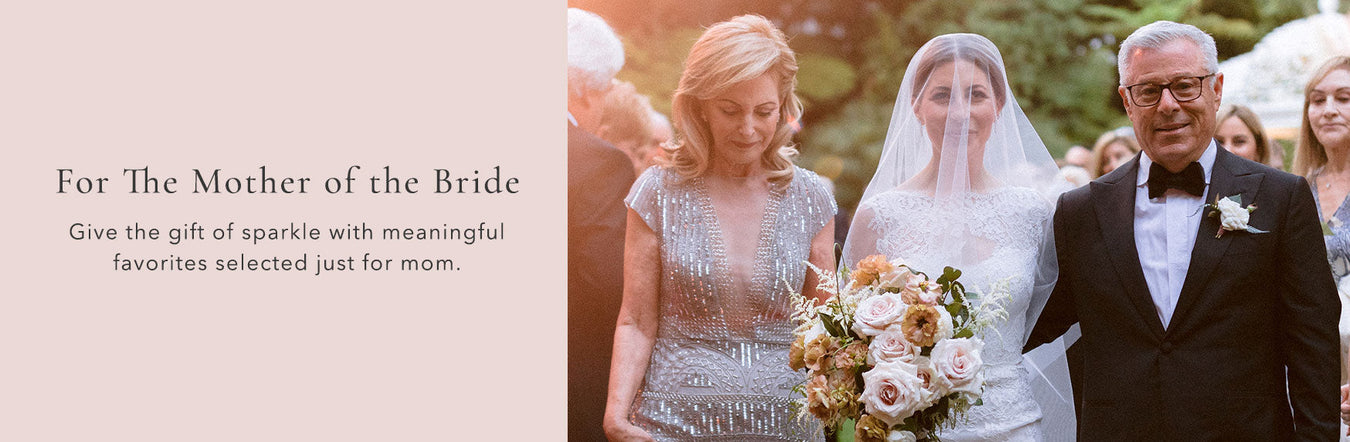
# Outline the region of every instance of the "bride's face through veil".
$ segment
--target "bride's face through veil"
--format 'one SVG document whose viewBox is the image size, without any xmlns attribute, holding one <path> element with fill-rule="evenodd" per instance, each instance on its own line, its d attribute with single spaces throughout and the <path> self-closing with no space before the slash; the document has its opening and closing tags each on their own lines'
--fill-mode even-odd
<svg viewBox="0 0 1350 442">
<path fill-rule="evenodd" d="M 850 263 L 875 252 L 914 260 L 916 252 L 954 265 L 977 263 L 990 255 L 990 247 L 972 229 L 979 230 L 980 223 L 961 221 L 983 213 L 971 211 L 974 204 L 1035 194 L 1039 200 L 1019 204 L 1053 207 L 1052 202 L 1068 184 L 1057 176 L 1057 166 L 1014 97 L 999 50 L 987 38 L 973 34 L 949 34 L 936 37 L 919 49 L 906 67 L 875 174 L 861 198 L 845 246 L 845 260 Z M 916 231 L 906 226 L 941 225 L 924 236 L 943 245 L 939 251 L 910 251 Z M 902 208 L 896 205 L 908 201 L 923 201 L 921 206 Z M 922 213 L 914 213 L 913 207 L 922 207 Z"/>
<path fill-rule="evenodd" d="M 989 140 L 992 128 L 1002 105 L 994 91 L 989 73 L 971 61 L 958 58 L 953 61 L 943 62 L 932 70 L 920 91 L 914 98 L 914 111 L 920 125 L 924 127 L 933 148 L 933 157 L 930 163 L 940 162 L 944 151 L 958 154 L 963 149 L 971 168 L 970 173 L 973 178 L 983 172 L 984 147 Z"/>
</svg>

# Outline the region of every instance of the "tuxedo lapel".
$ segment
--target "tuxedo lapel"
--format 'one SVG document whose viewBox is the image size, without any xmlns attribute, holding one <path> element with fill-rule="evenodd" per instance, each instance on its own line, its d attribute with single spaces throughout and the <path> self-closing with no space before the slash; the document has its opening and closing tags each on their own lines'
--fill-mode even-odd
<svg viewBox="0 0 1350 442">
<path fill-rule="evenodd" d="M 1204 288 L 1220 260 L 1234 237 L 1245 233 L 1231 231 L 1219 238 L 1215 238 L 1220 228 L 1220 221 L 1216 217 L 1209 217 L 1210 208 L 1203 208 L 1200 216 L 1205 216 L 1200 222 L 1187 273 L 1174 313 L 1171 330 L 1177 329 L 1176 325 L 1184 323 L 1187 314 L 1198 298 L 1204 295 Z M 1255 199 L 1264 174 L 1246 168 L 1235 156 L 1223 149 L 1218 149 L 1208 191 L 1204 201 L 1211 205 L 1218 198 L 1226 198 L 1233 195 L 1241 195 L 1241 204 L 1245 206 L 1252 203 Z"/>
<path fill-rule="evenodd" d="M 1110 261 L 1124 287 L 1129 303 L 1133 305 L 1145 326 L 1156 337 L 1163 336 L 1163 328 L 1144 278 L 1134 239 L 1134 204 L 1140 157 L 1136 157 L 1118 170 L 1097 181 L 1090 182 L 1090 196 Z"/>
</svg>

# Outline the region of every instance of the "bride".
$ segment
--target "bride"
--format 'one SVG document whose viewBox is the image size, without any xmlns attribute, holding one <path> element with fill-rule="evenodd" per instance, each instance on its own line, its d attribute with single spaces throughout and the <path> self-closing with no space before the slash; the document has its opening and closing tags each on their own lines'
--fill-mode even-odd
<svg viewBox="0 0 1350 442">
<path fill-rule="evenodd" d="M 1056 179 L 1056 165 L 1013 97 L 999 51 L 987 38 L 971 34 L 953 34 L 936 37 L 920 49 L 908 66 L 896 102 L 878 168 L 859 205 L 845 246 L 844 263 L 854 263 L 871 254 L 882 254 L 930 274 L 940 274 L 945 265 L 963 270 L 962 280 L 968 289 L 977 292 L 1007 278 L 1013 298 L 1006 306 L 1009 318 L 986 331 L 984 353 L 986 383 L 981 405 L 971 408 L 966 419 L 954 419 L 955 428 L 945 428 L 938 434 L 943 441 L 1073 440 L 1072 399 L 1066 388 L 1043 388 L 1045 377 L 1060 378 L 1054 385 L 1068 385 L 1062 350 L 1048 353 L 1060 364 L 1050 371 L 1042 361 L 1024 363 L 1021 349 L 1054 282 L 1056 270 L 1051 235 L 1053 200 L 1068 184 Z"/>
</svg>

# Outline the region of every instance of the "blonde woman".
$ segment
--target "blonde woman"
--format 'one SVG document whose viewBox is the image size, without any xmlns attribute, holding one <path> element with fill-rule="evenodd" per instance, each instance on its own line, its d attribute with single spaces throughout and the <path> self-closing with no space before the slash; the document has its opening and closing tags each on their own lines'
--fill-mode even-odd
<svg viewBox="0 0 1350 442">
<path fill-rule="evenodd" d="M 645 171 L 629 192 L 624 291 L 616 332 L 609 394 L 604 425 L 610 440 L 821 440 L 821 430 L 795 417 L 791 390 L 806 379 L 787 365 L 793 327 L 788 294 L 817 286 L 804 261 L 823 267 L 832 264 L 834 199 L 815 174 L 792 165 L 791 123 L 800 117 L 801 107 L 794 94 L 797 63 L 783 33 L 762 17 L 746 15 L 711 26 L 693 46 L 673 101 L 673 119 L 683 138 L 670 149 L 668 164 Z"/>
<path fill-rule="evenodd" d="M 1122 127 L 1102 134 L 1095 142 L 1089 163 L 1088 170 L 1093 179 L 1099 178 L 1113 171 L 1116 167 L 1134 157 L 1140 150 L 1138 143 L 1134 136 L 1133 131 L 1130 127 Z"/>
<path fill-rule="evenodd" d="M 1340 56 L 1329 60 L 1314 72 L 1305 88 L 1305 101 L 1302 124 L 1294 159 L 1294 173 L 1307 177 L 1320 210 L 1319 215 L 1331 234 L 1324 236 L 1328 259 L 1340 290 L 1342 314 L 1339 325 L 1341 366 L 1341 385 L 1350 380 L 1345 359 L 1350 348 L 1350 295 L 1350 282 L 1345 277 L 1350 271 L 1350 208 L 1345 207 L 1350 191 L 1350 57 Z M 1347 440 L 1346 429 L 1342 426 L 1341 441 Z"/>
</svg>

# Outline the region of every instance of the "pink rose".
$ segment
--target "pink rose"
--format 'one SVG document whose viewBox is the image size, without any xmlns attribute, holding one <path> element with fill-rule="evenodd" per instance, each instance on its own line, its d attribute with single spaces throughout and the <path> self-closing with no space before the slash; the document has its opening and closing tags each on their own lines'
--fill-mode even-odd
<svg viewBox="0 0 1350 442">
<path fill-rule="evenodd" d="M 938 342 L 932 351 L 930 356 L 935 372 L 951 382 L 951 392 L 960 392 L 978 396 L 981 392 L 983 383 L 981 351 L 984 343 L 979 340 L 967 338 L 950 338 Z"/>
<path fill-rule="evenodd" d="M 949 394 L 952 386 L 951 381 L 937 373 L 930 358 L 920 356 L 916 358 L 914 363 L 917 368 L 917 376 L 923 381 L 923 385 L 925 396 L 924 400 L 925 406 L 930 406 L 934 404 L 943 397 Z"/>
<path fill-rule="evenodd" d="M 923 382 L 916 374 L 917 370 L 914 365 L 901 362 L 890 362 L 879 364 L 863 374 L 865 385 L 860 401 L 864 403 L 867 413 L 891 425 L 897 425 L 924 407 L 922 402 L 924 393 L 922 387 Z"/>
<path fill-rule="evenodd" d="M 919 349 L 909 341 L 899 327 L 893 326 L 884 331 L 873 339 L 870 344 L 867 362 L 873 365 L 894 361 L 909 363 L 913 363 Z"/>
<path fill-rule="evenodd" d="M 854 319 L 853 330 L 863 336 L 876 336 L 898 320 L 906 312 L 907 307 L 901 300 L 900 296 L 892 293 L 886 293 L 863 299 L 858 305 Z"/>
</svg>

